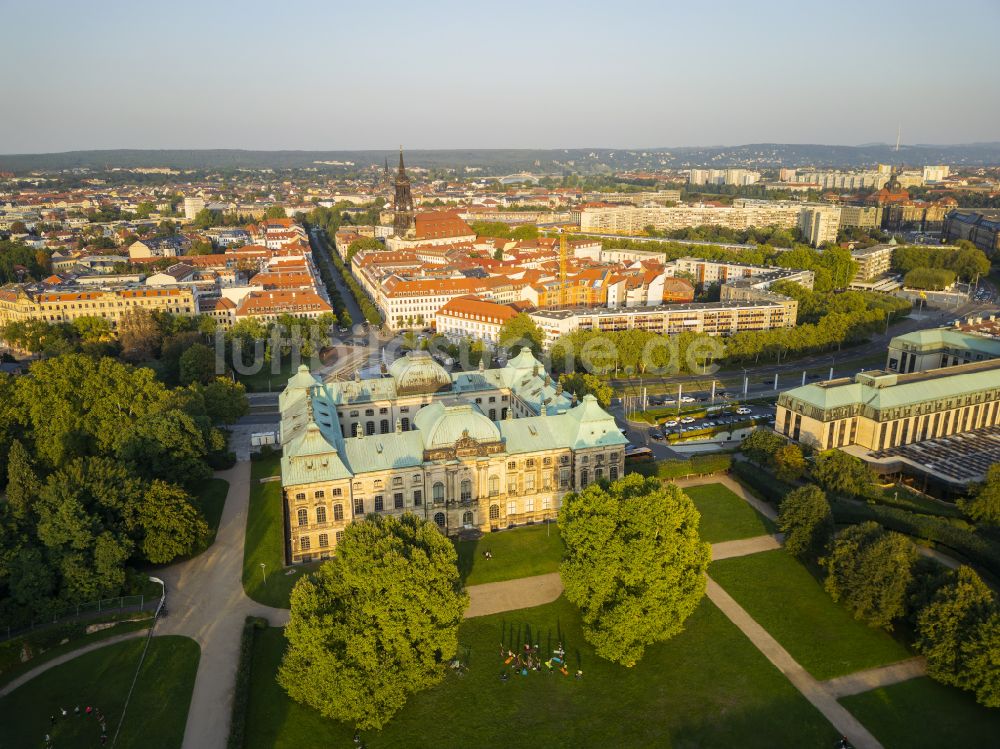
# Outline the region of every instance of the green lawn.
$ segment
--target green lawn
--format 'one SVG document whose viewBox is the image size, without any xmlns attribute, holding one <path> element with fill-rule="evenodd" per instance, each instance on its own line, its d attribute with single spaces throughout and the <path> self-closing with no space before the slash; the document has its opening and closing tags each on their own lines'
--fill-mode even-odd
<svg viewBox="0 0 1000 749">
<path fill-rule="evenodd" d="M 113 737 L 145 643 L 145 638 L 138 638 L 93 651 L 43 673 L 0 700 L 0 747 L 43 747 L 45 734 L 51 734 L 54 748 L 63 749 L 99 747 L 100 727 L 95 717 L 73 717 L 73 709 L 79 704 L 82 713 L 88 704 L 98 708 L 106 715 L 109 740 Z M 175 749 L 181 746 L 200 654 L 199 646 L 191 639 L 175 636 L 165 636 L 152 639 L 129 705 L 117 744 L 117 748 Z M 61 707 L 69 710 L 71 716 L 50 725 L 50 716 L 59 712 Z"/>
<path fill-rule="evenodd" d="M 262 365 L 260 371 L 252 374 L 245 374 L 235 373 L 237 380 L 243 384 L 248 392 L 279 392 L 283 390 L 288 380 L 294 373 L 289 357 L 282 357 L 279 363 L 277 374 L 272 370 L 274 362 L 266 362 Z"/>
<path fill-rule="evenodd" d="M 921 677 L 883 688 L 840 699 L 841 703 L 870 730 L 886 749 L 937 749 L 941 747 L 961 747 L 965 749 L 991 748 L 1000 745 L 1000 710 L 986 708 L 978 704 L 970 693 L 938 683 L 927 677 Z"/>
<path fill-rule="evenodd" d="M 577 610 L 563 598 L 542 607 L 466 620 L 460 631 L 460 653 L 470 669 L 462 678 L 450 673 L 441 685 L 415 696 L 381 733 L 365 732 L 362 737 L 369 748 L 427 748 L 585 747 L 831 747 L 837 736 L 834 729 L 706 598 L 688 621 L 686 631 L 668 642 L 649 648 L 643 660 L 630 670 L 597 658 L 582 637 Z M 285 644 L 280 628 L 260 632 L 255 646 L 247 722 L 247 749 L 298 749 L 302 747 L 351 746 L 352 728 L 290 701 L 274 680 Z M 571 669 L 583 669 L 583 679 L 534 672 L 502 682 L 497 678 L 503 666 L 497 650 L 501 641 L 515 648 L 528 637 L 549 651 L 563 642 Z"/>
<path fill-rule="evenodd" d="M 902 660 L 910 656 L 906 648 L 882 630 L 869 627 L 832 600 L 805 567 L 781 549 L 713 562 L 708 573 L 813 676 L 822 680 Z"/>
<path fill-rule="evenodd" d="M 249 597 L 260 603 L 288 609 L 290 592 L 296 581 L 306 572 L 316 568 L 318 563 L 285 568 L 285 533 L 280 480 L 260 484 L 259 478 L 280 475 L 280 456 L 275 456 L 251 463 L 251 483 L 244 552 L 243 581 L 244 590 Z M 262 571 L 261 563 L 267 565 Z M 266 573 L 266 586 L 263 580 Z"/>
<path fill-rule="evenodd" d="M 701 514 L 700 531 L 703 540 L 712 543 L 748 538 L 774 533 L 774 524 L 755 510 L 752 506 L 722 484 L 706 484 L 685 488 L 684 492 L 690 497 Z"/>
<path fill-rule="evenodd" d="M 213 477 L 206 481 L 195 498 L 209 526 L 210 532 L 209 536 L 198 548 L 194 554 L 201 553 L 214 543 L 218 530 L 229 486 L 228 480 Z"/>
<path fill-rule="evenodd" d="M 479 541 L 455 541 L 460 574 L 465 585 L 475 585 L 543 574 L 557 571 L 563 552 L 563 546 L 558 527 L 554 522 L 547 527 L 543 524 L 523 527 L 486 534 Z M 482 554 L 488 549 L 492 554 L 492 559 L 487 560 Z"/>
</svg>

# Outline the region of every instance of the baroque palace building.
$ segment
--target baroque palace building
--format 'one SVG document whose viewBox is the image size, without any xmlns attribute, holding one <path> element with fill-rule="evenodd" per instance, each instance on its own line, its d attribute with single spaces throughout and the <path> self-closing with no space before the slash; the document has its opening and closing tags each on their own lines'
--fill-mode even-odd
<svg viewBox="0 0 1000 749">
<path fill-rule="evenodd" d="M 410 511 L 434 522 L 449 536 L 466 529 L 488 531 L 555 518 L 564 495 L 602 479 L 614 480 L 623 475 L 625 439 L 612 416 L 589 394 L 579 402 L 554 382 L 527 348 L 503 367 L 449 374 L 425 352 L 411 352 L 391 364 L 387 376 L 366 380 L 322 382 L 302 366 L 280 395 L 283 497 L 288 520 L 290 558 L 294 564 L 330 556 L 347 524 L 370 513 L 397 515 Z"/>
</svg>

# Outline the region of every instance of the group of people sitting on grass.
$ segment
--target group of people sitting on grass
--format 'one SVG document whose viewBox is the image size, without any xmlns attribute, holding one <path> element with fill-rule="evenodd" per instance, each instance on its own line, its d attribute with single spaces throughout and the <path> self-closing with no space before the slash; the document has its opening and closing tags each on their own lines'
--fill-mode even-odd
<svg viewBox="0 0 1000 749">
<path fill-rule="evenodd" d="M 89 705 L 82 710 L 78 704 L 73 711 L 74 717 L 78 718 L 82 716 L 89 718 L 95 718 L 100 727 L 100 743 L 102 746 L 106 744 L 108 739 L 106 718 L 100 709 Z M 44 739 L 44 745 L 47 749 L 51 749 L 54 745 L 53 740 L 51 735 L 47 733 Z M 61 706 L 58 712 L 62 719 L 67 719 L 69 716 L 69 711 Z M 56 713 L 50 715 L 50 724 L 54 728 L 59 720 Z"/>
<path fill-rule="evenodd" d="M 553 673 L 556 669 L 564 676 L 568 676 L 569 672 L 566 662 L 564 648 L 560 642 L 549 659 L 543 660 L 544 656 L 540 654 L 540 646 L 536 644 L 524 643 L 522 652 L 515 653 L 500 643 L 500 657 L 504 659 L 505 669 L 501 671 L 499 677 L 501 681 L 507 681 L 511 672 L 526 677 L 530 671 L 541 671 L 543 666 L 547 669 L 547 673 Z M 583 674 L 582 670 L 576 670 L 575 678 L 580 679 Z"/>
</svg>

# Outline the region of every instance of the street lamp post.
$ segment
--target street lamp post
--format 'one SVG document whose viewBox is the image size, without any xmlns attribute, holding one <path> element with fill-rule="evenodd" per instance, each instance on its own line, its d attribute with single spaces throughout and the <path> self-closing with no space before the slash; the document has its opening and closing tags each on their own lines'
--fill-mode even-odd
<svg viewBox="0 0 1000 749">
<path fill-rule="evenodd" d="M 262 571 L 263 581 L 263 582 L 266 587 L 266 564 L 262 562 L 260 565 Z"/>
</svg>

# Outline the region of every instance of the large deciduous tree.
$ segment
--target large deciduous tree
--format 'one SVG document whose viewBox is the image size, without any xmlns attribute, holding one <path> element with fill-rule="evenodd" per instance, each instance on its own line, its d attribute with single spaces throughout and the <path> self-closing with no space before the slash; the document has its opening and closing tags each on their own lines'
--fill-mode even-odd
<svg viewBox="0 0 1000 749">
<path fill-rule="evenodd" d="M 559 571 L 569 600 L 581 609 L 585 636 L 601 657 L 630 667 L 640 660 L 647 645 L 673 637 L 682 630 L 684 621 L 694 611 L 705 591 L 705 571 L 710 560 L 710 546 L 700 540 L 698 531 L 699 515 L 692 501 L 676 486 L 633 474 L 608 485 L 594 484 L 565 498 L 559 513 L 560 532 L 568 550 Z"/>
<path fill-rule="evenodd" d="M 829 492 L 843 495 L 869 497 L 877 493 L 878 489 L 873 472 L 858 458 L 835 449 L 822 452 L 816 457 L 811 474 L 820 485 Z"/>
<path fill-rule="evenodd" d="M 793 491 L 786 495 L 779 506 L 778 527 L 785 534 L 784 547 L 791 554 L 797 557 L 804 557 L 820 553 L 826 545 L 834 526 L 832 511 L 825 494 L 819 487 L 809 484 Z"/>
<path fill-rule="evenodd" d="M 964 500 L 960 500 L 959 505 L 971 518 L 980 523 L 992 525 L 1000 525 L 1000 463 L 991 465 L 987 472 L 985 482 L 979 486 L 972 498 Z"/>
<path fill-rule="evenodd" d="M 926 658 L 928 673 L 934 679 L 975 693 L 979 702 L 990 707 L 1000 707 L 1000 610 L 994 593 L 971 568 L 963 566 L 959 568 L 952 581 L 939 589 L 932 600 L 918 616 L 916 648 Z"/>
<path fill-rule="evenodd" d="M 513 355 L 515 350 L 527 346 L 536 356 L 540 354 L 544 338 L 541 329 L 530 316 L 522 312 L 502 324 L 498 339 L 499 346 L 507 351 L 509 355 Z"/>
<path fill-rule="evenodd" d="M 907 596 L 913 577 L 913 569 L 917 556 L 913 543 L 902 534 L 885 530 L 876 522 L 865 522 L 845 529 L 836 536 L 829 555 L 821 561 L 828 575 L 823 586 L 835 601 L 841 601 L 858 619 L 866 620 L 870 625 L 892 629 L 892 622 L 906 614 Z"/>
<path fill-rule="evenodd" d="M 346 528 L 335 557 L 295 585 L 291 598 L 291 616 L 285 632 L 289 643 L 277 679 L 291 697 L 328 717 L 349 722 L 365 729 L 380 728 L 403 706 L 410 695 L 437 683 L 444 677 L 446 661 L 457 652 L 457 634 L 468 599 L 461 588 L 454 546 L 433 524 L 406 513 L 402 518 L 374 516 Z"/>
</svg>

